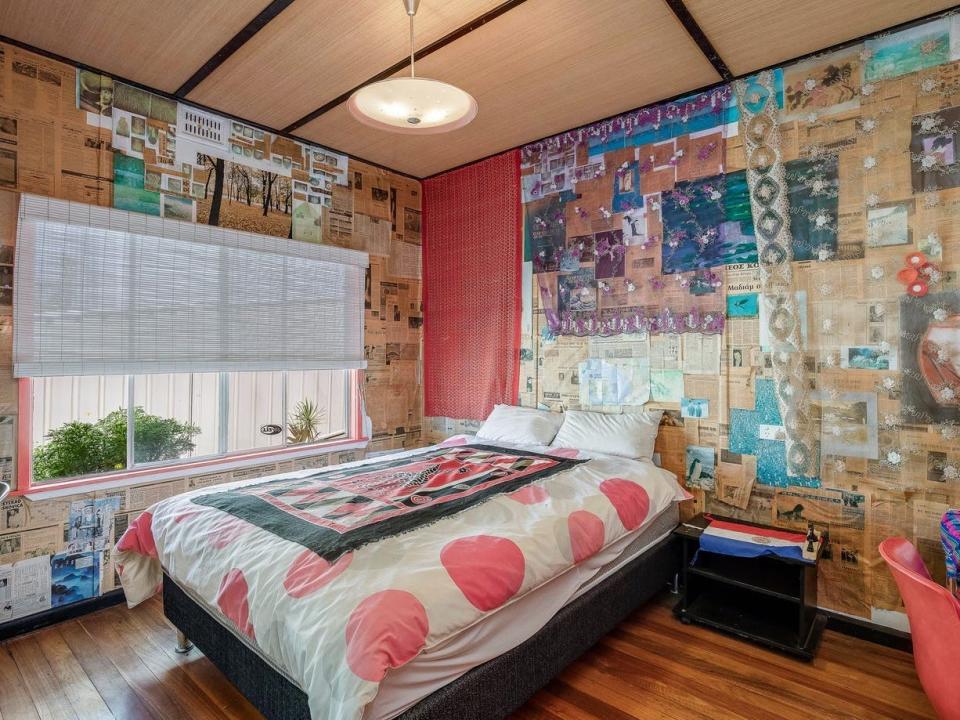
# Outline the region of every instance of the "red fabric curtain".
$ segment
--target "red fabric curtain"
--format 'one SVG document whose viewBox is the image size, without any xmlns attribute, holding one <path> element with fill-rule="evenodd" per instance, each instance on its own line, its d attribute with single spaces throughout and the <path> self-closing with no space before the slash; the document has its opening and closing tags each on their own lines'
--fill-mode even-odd
<svg viewBox="0 0 960 720">
<path fill-rule="evenodd" d="M 424 378 L 425 415 L 466 419 L 484 419 L 496 403 L 516 404 L 518 390 L 521 298 L 521 273 L 522 253 L 519 152 L 515 150 L 424 181 L 423 226 Z"/>
</svg>

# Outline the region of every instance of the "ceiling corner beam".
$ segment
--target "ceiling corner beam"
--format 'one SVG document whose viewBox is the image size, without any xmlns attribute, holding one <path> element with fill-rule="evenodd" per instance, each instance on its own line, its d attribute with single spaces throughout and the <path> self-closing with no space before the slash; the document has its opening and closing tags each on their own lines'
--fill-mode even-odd
<svg viewBox="0 0 960 720">
<path fill-rule="evenodd" d="M 192 91 L 231 56 L 291 4 L 295 0 L 272 0 L 263 10 L 238 32 L 182 85 L 173 93 L 179 98 L 183 98 Z"/>
<path fill-rule="evenodd" d="M 703 54 L 724 81 L 732 81 L 735 77 L 707 37 L 682 0 L 664 0 Z"/>
<path fill-rule="evenodd" d="M 525 0 L 506 0 L 491 10 L 477 17 L 423 48 L 415 52 L 414 57 L 416 62 L 461 38 L 525 2 Z M 407 56 L 393 65 L 345 92 L 287 126 L 283 129 L 283 133 L 291 133 L 325 114 L 348 100 L 353 93 L 366 85 L 386 79 L 407 67 L 410 61 L 409 56 Z"/>
</svg>

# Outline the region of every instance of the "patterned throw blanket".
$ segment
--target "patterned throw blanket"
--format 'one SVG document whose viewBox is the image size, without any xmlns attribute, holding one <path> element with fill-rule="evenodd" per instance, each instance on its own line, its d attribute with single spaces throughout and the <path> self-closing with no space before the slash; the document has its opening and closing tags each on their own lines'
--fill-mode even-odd
<svg viewBox="0 0 960 720">
<path fill-rule="evenodd" d="M 451 448 L 434 448 L 420 456 L 395 458 L 359 467 L 335 468 L 297 479 L 282 479 L 253 486 L 193 497 L 193 503 L 216 508 L 311 550 L 332 563 L 345 553 L 379 540 L 413 530 L 464 510 L 499 494 L 516 491 L 532 482 L 567 469 L 584 461 L 549 456 L 527 451 L 513 452 L 490 446 L 476 444 Z"/>
</svg>

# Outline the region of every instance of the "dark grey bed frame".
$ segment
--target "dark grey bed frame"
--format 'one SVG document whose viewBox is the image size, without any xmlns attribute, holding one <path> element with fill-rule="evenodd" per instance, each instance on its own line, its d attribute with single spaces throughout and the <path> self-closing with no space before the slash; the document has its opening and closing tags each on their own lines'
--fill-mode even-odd
<svg viewBox="0 0 960 720">
<path fill-rule="evenodd" d="M 672 533 L 560 610 L 540 631 L 513 649 L 475 668 L 432 694 L 399 716 L 400 720 L 499 720 L 520 707 L 541 688 L 636 609 L 674 580 L 681 562 L 678 542 Z M 164 611 L 169 620 L 207 656 L 268 720 L 310 720 L 306 694 L 275 670 L 191 598 L 164 573 L 163 584 Z"/>
</svg>

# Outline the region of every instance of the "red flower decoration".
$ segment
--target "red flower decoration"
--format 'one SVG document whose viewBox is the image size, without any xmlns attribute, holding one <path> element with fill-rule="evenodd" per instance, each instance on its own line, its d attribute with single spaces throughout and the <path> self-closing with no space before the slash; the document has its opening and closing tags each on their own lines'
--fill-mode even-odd
<svg viewBox="0 0 960 720">
<path fill-rule="evenodd" d="M 928 287 L 926 283 L 920 280 L 918 280 L 907 287 L 908 294 L 915 297 L 922 297 L 926 295 L 928 291 Z"/>
<path fill-rule="evenodd" d="M 905 286 L 908 294 L 915 297 L 924 297 L 929 291 L 928 281 L 933 275 L 937 268 L 931 264 L 922 252 L 914 252 L 905 257 L 905 267 L 897 273 L 897 280 Z"/>
<path fill-rule="evenodd" d="M 920 268 L 926 266 L 928 262 L 924 254 L 920 252 L 915 252 L 906 256 L 906 264 L 910 267 Z"/>
<path fill-rule="evenodd" d="M 919 275 L 918 271 L 912 267 L 906 267 L 897 272 L 897 278 L 899 282 L 905 285 L 909 285 L 917 279 Z"/>
</svg>

